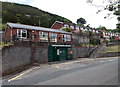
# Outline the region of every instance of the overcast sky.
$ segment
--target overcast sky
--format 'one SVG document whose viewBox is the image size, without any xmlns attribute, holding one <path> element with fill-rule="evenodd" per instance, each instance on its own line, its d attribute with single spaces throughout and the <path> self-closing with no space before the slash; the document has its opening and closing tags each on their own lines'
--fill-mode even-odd
<svg viewBox="0 0 120 87">
<path fill-rule="evenodd" d="M 114 17 L 112 19 L 110 18 L 105 19 L 103 18 L 107 15 L 108 11 L 104 11 L 98 14 L 95 13 L 100 9 L 98 6 L 98 8 L 94 6 L 89 5 L 91 4 L 86 3 L 86 0 L 0 0 L 1 1 L 15 2 L 19 3 L 26 4 L 33 6 L 45 11 L 55 14 L 62 16 L 69 19 L 73 22 L 76 23 L 76 20 L 81 17 L 85 19 L 86 19 L 88 25 L 89 23 L 91 27 L 99 27 L 100 25 L 104 26 L 109 29 L 115 29 L 116 27 L 117 21 L 116 17 L 112 16 L 110 17 Z M 94 2 L 94 4 L 99 5 L 105 5 L 109 3 L 107 3 L 103 4 L 102 1 L 104 0 L 93 0 L 98 2 Z"/>
</svg>

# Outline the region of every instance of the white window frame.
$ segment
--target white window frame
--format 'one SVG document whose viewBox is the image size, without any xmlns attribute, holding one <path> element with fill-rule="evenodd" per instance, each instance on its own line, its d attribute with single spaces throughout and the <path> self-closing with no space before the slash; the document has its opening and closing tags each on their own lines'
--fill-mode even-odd
<svg viewBox="0 0 120 87">
<path fill-rule="evenodd" d="M 27 39 L 27 30 L 19 29 L 17 29 L 17 38 L 26 39 Z M 24 30 L 25 32 L 23 33 L 26 33 L 26 37 L 23 37 L 22 34 Z M 19 36 L 19 32 L 20 30 L 20 34 Z"/>
<path fill-rule="evenodd" d="M 50 38 L 50 42 L 57 42 L 57 33 L 49 33 Z"/>
<path fill-rule="evenodd" d="M 93 28 L 93 33 L 95 33 L 95 30 Z"/>
<path fill-rule="evenodd" d="M 79 26 L 76 26 L 76 30 L 79 30 Z"/>
<path fill-rule="evenodd" d="M 48 42 L 48 32 L 41 32 L 43 31 L 39 32 L 40 40 L 40 41 L 44 42 Z M 45 36 L 44 37 L 44 35 L 45 35 Z"/>
<path fill-rule="evenodd" d="M 67 40 L 65 41 L 71 41 L 71 35 L 66 35 L 65 39 Z"/>
<path fill-rule="evenodd" d="M 83 31 L 84 30 L 82 26 L 81 28 L 79 29 Z"/>
<path fill-rule="evenodd" d="M 84 30 L 87 31 L 89 30 L 85 28 Z"/>
<path fill-rule="evenodd" d="M 65 29 L 66 28 L 69 28 L 69 25 L 68 24 L 64 24 Z"/>
<path fill-rule="evenodd" d="M 74 29 L 74 26 L 72 25 L 70 25 L 70 29 Z"/>
<path fill-rule="evenodd" d="M 98 33 L 100 32 L 96 30 L 96 33 Z"/>
</svg>

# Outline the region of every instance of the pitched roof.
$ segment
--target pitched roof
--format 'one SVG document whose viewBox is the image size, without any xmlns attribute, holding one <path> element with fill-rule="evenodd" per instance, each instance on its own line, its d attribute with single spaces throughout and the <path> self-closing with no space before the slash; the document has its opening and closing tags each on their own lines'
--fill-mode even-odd
<svg viewBox="0 0 120 87">
<path fill-rule="evenodd" d="M 60 30 L 48 28 L 40 27 L 27 25 L 14 23 L 8 23 L 6 24 L 12 28 L 19 28 L 33 30 L 37 30 L 42 31 L 53 32 L 58 33 L 71 34 L 71 33 L 63 31 L 64 30 Z"/>
</svg>

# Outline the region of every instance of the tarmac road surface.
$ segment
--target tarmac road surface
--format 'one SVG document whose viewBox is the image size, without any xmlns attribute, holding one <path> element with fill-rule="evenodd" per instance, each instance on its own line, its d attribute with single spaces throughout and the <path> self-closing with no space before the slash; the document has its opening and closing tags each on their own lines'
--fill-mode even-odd
<svg viewBox="0 0 120 87">
<path fill-rule="evenodd" d="M 17 75 L 11 77 L 11 78 L 3 80 L 2 83 L 4 85 L 118 85 L 118 58 L 107 58 L 105 59 L 99 59 L 88 61 L 83 62 L 79 61 L 70 61 L 62 63 L 54 64 L 48 66 L 42 67 L 35 67 L 31 69 L 25 71 Z"/>
</svg>

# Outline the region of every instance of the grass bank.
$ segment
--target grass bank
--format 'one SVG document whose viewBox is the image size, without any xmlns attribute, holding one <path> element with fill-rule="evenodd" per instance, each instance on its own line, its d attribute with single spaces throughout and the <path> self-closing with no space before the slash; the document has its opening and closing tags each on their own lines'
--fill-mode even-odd
<svg viewBox="0 0 120 87">
<path fill-rule="evenodd" d="M 118 45 L 114 46 L 106 47 L 105 51 L 100 52 L 98 53 L 102 53 L 115 52 L 120 52 L 120 45 Z"/>
</svg>

